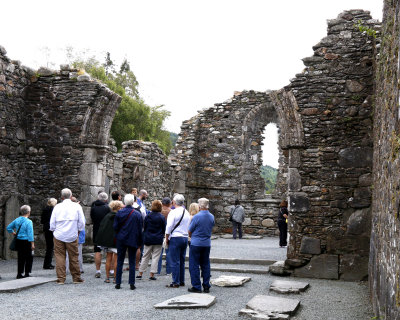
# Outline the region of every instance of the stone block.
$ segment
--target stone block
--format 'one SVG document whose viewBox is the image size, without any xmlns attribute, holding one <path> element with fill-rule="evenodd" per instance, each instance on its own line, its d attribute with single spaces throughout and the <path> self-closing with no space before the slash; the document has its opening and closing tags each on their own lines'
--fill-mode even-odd
<svg viewBox="0 0 400 320">
<path fill-rule="evenodd" d="M 269 266 L 269 271 L 271 274 L 283 276 L 290 274 L 286 268 L 285 267 L 285 261 L 278 261 Z"/>
<path fill-rule="evenodd" d="M 29 278 L 15 279 L 17 280 L 5 281 L 0 283 L 0 293 L 7 293 L 18 292 L 24 290 L 43 284 L 56 281 L 58 279 L 55 277 L 27 277 Z"/>
<path fill-rule="evenodd" d="M 211 284 L 221 287 L 234 287 L 241 286 L 245 283 L 251 280 L 251 278 L 250 277 L 232 276 L 222 275 L 215 279 L 211 280 Z"/>
<path fill-rule="evenodd" d="M 321 243 L 320 239 L 318 239 L 310 237 L 303 237 L 301 241 L 300 253 L 305 254 L 320 254 L 321 252 Z"/>
<path fill-rule="evenodd" d="M 340 262 L 339 271 L 341 280 L 350 281 L 362 281 L 368 279 L 368 272 L 369 256 L 362 256 L 355 254 L 345 254 L 340 257 Z"/>
<path fill-rule="evenodd" d="M 251 218 L 247 217 L 247 219 L 246 217 L 242 225 L 245 226 L 251 225 Z"/>
<path fill-rule="evenodd" d="M 154 305 L 155 308 L 160 309 L 184 309 L 203 308 L 207 308 L 214 304 L 217 299 L 213 296 L 208 294 L 200 293 L 193 293 L 191 294 L 183 295 L 172 298 L 160 303 Z"/>
<path fill-rule="evenodd" d="M 287 176 L 288 184 L 288 190 L 292 192 L 300 191 L 301 189 L 301 178 L 297 168 L 289 168 L 288 173 L 288 178 Z"/>
<path fill-rule="evenodd" d="M 309 200 L 306 193 L 294 193 L 289 195 L 289 211 L 292 212 L 306 212 L 310 209 L 310 205 Z"/>
<path fill-rule="evenodd" d="M 270 289 L 270 291 L 274 291 L 280 293 L 298 293 L 303 292 L 309 287 L 309 283 L 304 282 L 292 281 L 276 280 L 271 284 Z"/>
<path fill-rule="evenodd" d="M 352 168 L 372 167 L 372 158 L 373 152 L 372 148 L 366 147 L 351 147 L 344 149 L 340 150 L 339 155 L 339 163 L 342 167 L 349 168 L 354 167 Z"/>
<path fill-rule="evenodd" d="M 314 256 L 307 265 L 300 268 L 294 270 L 294 276 L 308 278 L 334 279 L 339 279 L 339 264 L 338 255 L 321 254 L 323 255 Z"/>
<path fill-rule="evenodd" d="M 83 163 L 80 168 L 80 175 L 79 173 L 80 182 L 84 184 L 91 185 L 97 185 L 97 176 L 98 172 L 97 167 L 97 163 Z"/>
<path fill-rule="evenodd" d="M 347 234 L 356 235 L 365 234 L 369 234 L 371 230 L 371 208 L 365 208 L 367 209 L 358 210 L 353 213 L 349 218 L 347 222 Z"/>
<path fill-rule="evenodd" d="M 85 147 L 83 157 L 84 155 L 84 161 L 87 162 L 93 162 L 93 163 L 97 162 L 97 153 L 96 149 L 92 148 L 86 148 Z"/>
<path fill-rule="evenodd" d="M 300 301 L 296 299 L 290 299 L 264 295 L 258 295 L 254 297 L 247 303 L 246 308 L 253 310 L 265 315 L 280 314 L 294 315 L 300 305 Z"/>
<path fill-rule="evenodd" d="M 275 223 L 273 219 L 264 219 L 262 222 L 262 226 L 269 228 L 274 227 L 275 227 Z"/>
</svg>

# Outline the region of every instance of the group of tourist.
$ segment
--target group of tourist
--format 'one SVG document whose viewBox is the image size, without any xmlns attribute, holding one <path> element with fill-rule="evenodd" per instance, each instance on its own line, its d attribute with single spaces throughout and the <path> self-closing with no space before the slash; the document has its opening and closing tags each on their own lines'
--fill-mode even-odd
<svg viewBox="0 0 400 320">
<path fill-rule="evenodd" d="M 175 194 L 172 201 L 167 197 L 152 202 L 150 210 L 147 210 L 144 201 L 148 196 L 146 190 L 141 190 L 137 196 L 137 190 L 133 188 L 132 193 L 125 195 L 123 203 L 119 193 L 115 191 L 111 195 L 113 200 L 108 204 L 108 195 L 104 192 L 99 192 L 97 200 L 92 203 L 90 215 L 93 225 L 93 236 L 96 272 L 94 277 L 101 278 L 101 266 L 102 252 L 106 253 L 106 277 L 105 282 L 109 283 L 112 278 L 116 289 L 120 289 L 125 257 L 128 250 L 129 270 L 129 282 L 131 291 L 135 289 L 135 280 L 141 280 L 151 257 L 152 261 L 149 274 L 149 280 L 157 280 L 155 274 L 161 274 L 162 266 L 162 256 L 165 249 L 166 256 L 166 273 L 173 276 L 168 288 L 177 288 L 185 285 L 185 258 L 190 238 L 189 265 L 192 287 L 188 288 L 188 292 L 209 292 L 210 284 L 210 259 L 211 235 L 215 217 L 209 212 L 209 202 L 205 197 L 190 205 L 189 211 L 185 209 L 183 195 Z M 73 197 L 70 189 L 62 189 L 61 194 L 62 202 L 57 204 L 57 200 L 53 198 L 49 199 L 41 217 L 46 243 L 46 252 L 43 269 L 56 269 L 57 284 L 64 284 L 68 268 L 74 284 L 83 283 L 82 275 L 82 244 L 85 240 L 85 228 L 86 220 L 79 202 Z M 29 277 L 32 269 L 34 244 L 33 225 L 30 219 L 31 208 L 25 204 L 20 210 L 20 216 L 7 226 L 7 230 L 15 235 L 18 254 L 18 269 L 17 278 Z M 52 265 L 53 250 L 57 265 Z M 203 282 L 200 278 L 200 268 Z M 135 277 L 137 269 L 139 274 Z"/>
</svg>

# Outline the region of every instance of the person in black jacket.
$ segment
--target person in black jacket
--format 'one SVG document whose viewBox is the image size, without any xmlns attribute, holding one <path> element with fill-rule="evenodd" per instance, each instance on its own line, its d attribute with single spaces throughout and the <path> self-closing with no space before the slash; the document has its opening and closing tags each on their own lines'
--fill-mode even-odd
<svg viewBox="0 0 400 320">
<path fill-rule="evenodd" d="M 160 200 L 154 200 L 151 207 L 151 211 L 146 217 L 144 221 L 144 232 L 143 236 L 144 244 L 144 251 L 142 260 L 140 264 L 139 271 L 139 275 L 135 278 L 141 279 L 144 272 L 147 268 L 150 257 L 150 255 L 152 260 L 150 274 L 149 280 L 157 280 L 153 275 L 157 272 L 158 266 L 158 260 L 159 260 L 166 227 L 166 222 L 164 217 L 161 213 L 162 208 L 162 204 Z"/>
<path fill-rule="evenodd" d="M 45 257 L 43 265 L 43 269 L 52 269 L 56 268 L 52 264 L 53 251 L 54 247 L 53 238 L 53 232 L 49 230 L 50 228 L 50 220 L 52 212 L 54 207 L 57 203 L 57 200 L 54 198 L 49 198 L 47 202 L 47 206 L 42 210 L 41 220 L 41 224 L 43 224 L 43 230 L 45 238 L 46 244 L 46 250 Z"/>
<path fill-rule="evenodd" d="M 101 222 L 106 215 L 106 214 L 110 212 L 110 209 L 107 202 L 109 196 L 104 192 L 100 192 L 98 195 L 98 200 L 92 203 L 91 211 L 90 214 L 93 225 L 93 241 L 97 240 L 96 239 L 97 233 L 99 229 Z M 101 275 L 101 263 L 102 255 L 101 253 L 102 249 L 94 242 L 95 262 L 96 268 L 96 272 L 95 277 L 100 279 Z"/>
<path fill-rule="evenodd" d="M 278 226 L 280 234 L 280 239 L 279 244 L 281 248 L 287 246 L 287 227 L 288 211 L 287 206 L 288 208 L 288 202 L 283 200 L 280 204 L 280 209 L 278 215 Z"/>
</svg>

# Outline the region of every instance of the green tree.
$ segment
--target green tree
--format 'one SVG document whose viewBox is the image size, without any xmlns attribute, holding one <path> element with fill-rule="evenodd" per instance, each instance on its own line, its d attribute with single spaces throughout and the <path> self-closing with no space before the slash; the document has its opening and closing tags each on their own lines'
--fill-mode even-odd
<svg viewBox="0 0 400 320">
<path fill-rule="evenodd" d="M 169 132 L 163 129 L 164 121 L 170 116 L 170 112 L 164 109 L 163 105 L 152 107 L 146 104 L 142 98 L 140 98 L 138 90 L 138 82 L 132 70 L 131 71 L 129 62 L 125 59 L 122 63 L 118 72 L 115 71 L 114 63 L 111 59 L 110 53 L 107 53 L 104 64 L 102 64 L 93 57 L 85 59 L 76 59 L 72 64 L 77 68 L 83 69 L 93 77 L 99 80 L 105 84 L 112 90 L 122 97 L 120 105 L 116 112 L 112 125 L 110 134 L 115 141 L 119 150 L 121 149 L 123 141 L 132 140 L 139 140 L 156 142 L 163 151 L 167 154 L 171 151 L 172 145 Z"/>
</svg>

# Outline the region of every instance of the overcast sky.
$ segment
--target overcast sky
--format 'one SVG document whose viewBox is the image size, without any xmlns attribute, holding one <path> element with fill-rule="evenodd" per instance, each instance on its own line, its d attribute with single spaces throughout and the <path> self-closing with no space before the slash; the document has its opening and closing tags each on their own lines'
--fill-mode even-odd
<svg viewBox="0 0 400 320">
<path fill-rule="evenodd" d="M 336 18 L 339 13 L 347 9 L 362 9 L 371 11 L 373 18 L 381 20 L 383 0 L 337 0 L 333 1 L 313 0 L 201 0 L 196 1 L 188 0 L 115 0 L 111 1 L 71 0 L 34 0 L 6 0 L 2 4 L 0 44 L 6 48 L 9 57 L 33 68 L 52 62 L 59 64 L 65 62 L 65 47 L 72 46 L 77 52 L 87 49 L 101 59 L 108 50 L 118 64 L 126 56 L 140 84 L 139 90 L 141 95 L 149 105 L 163 104 L 173 115 L 166 121 L 166 129 L 178 133 L 182 121 L 196 115 L 197 111 L 230 98 L 234 91 L 278 89 L 288 84 L 290 79 L 305 68 L 300 59 L 313 54 L 312 48 L 326 33 L 326 20 Z M 264 159 L 270 158 L 270 165 L 277 166 L 276 135 L 273 130 L 267 134 Z"/>
</svg>

